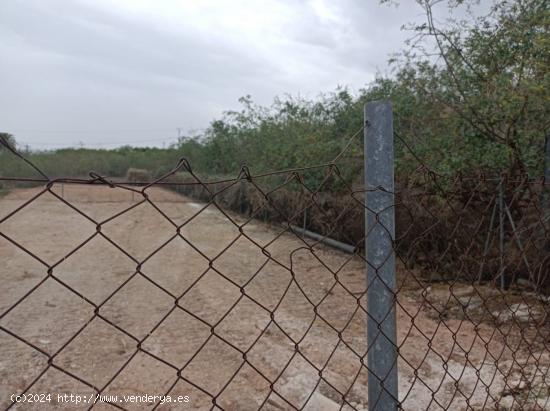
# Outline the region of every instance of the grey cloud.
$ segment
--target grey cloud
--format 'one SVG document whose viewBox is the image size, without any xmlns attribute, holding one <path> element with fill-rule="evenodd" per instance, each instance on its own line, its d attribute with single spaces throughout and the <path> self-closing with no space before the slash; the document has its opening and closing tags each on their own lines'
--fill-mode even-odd
<svg viewBox="0 0 550 411">
<path fill-rule="evenodd" d="M 86 78 L 90 79 L 96 74 L 101 82 L 111 82 L 114 87 L 121 84 L 142 86 L 152 81 L 164 79 L 173 79 L 169 87 L 181 82 L 184 87 L 191 83 L 199 83 L 212 85 L 222 77 L 242 78 L 268 74 L 264 62 L 227 45 L 213 44 L 199 37 L 174 37 L 150 27 L 118 19 L 76 3 L 70 3 L 70 9 L 64 8 L 64 12 L 69 13 L 69 17 L 55 13 L 40 6 L 36 8 L 27 7 L 26 10 L 17 10 L 17 14 L 5 16 L 6 20 L 13 16 L 13 22 L 24 13 L 28 24 L 23 30 L 12 27 L 14 31 L 23 33 L 30 47 L 52 54 L 53 59 L 60 55 L 66 57 L 66 62 Z M 165 81 L 159 81 L 160 85 Z"/>
<path fill-rule="evenodd" d="M 122 144 L 147 138 L 156 139 L 175 135 L 175 127 L 202 128 L 223 110 L 236 108 L 238 97 L 249 93 L 260 103 L 267 104 L 278 94 L 308 94 L 331 90 L 337 85 L 362 86 L 371 79 L 377 67 L 383 67 L 389 53 L 400 47 L 403 37 L 398 28 L 404 21 L 402 12 L 384 10 L 374 1 L 368 5 L 358 0 L 332 0 L 328 5 L 337 10 L 338 22 L 320 19 L 305 2 L 287 1 L 296 13 L 292 22 L 281 34 L 281 43 L 261 54 L 225 36 L 209 36 L 182 26 L 177 32 L 109 11 L 80 1 L 54 0 L 48 1 L 22 0 L 0 3 L 0 51 L 3 62 L 0 66 L 0 82 L 3 92 L 0 101 L 0 127 L 7 131 L 14 130 L 17 138 L 38 148 L 61 143 L 71 145 L 79 141 L 91 144 L 106 141 Z M 113 132 L 96 135 L 93 130 L 140 129 L 145 130 L 137 135 Z M 76 130 L 74 133 L 49 133 L 56 130 Z M 146 132 L 150 129 L 166 129 L 154 135 Z M 400 16 L 401 21 L 390 21 L 395 16 Z M 243 39 L 251 33 L 242 33 Z M 263 39 L 254 39 L 262 45 Z"/>
</svg>

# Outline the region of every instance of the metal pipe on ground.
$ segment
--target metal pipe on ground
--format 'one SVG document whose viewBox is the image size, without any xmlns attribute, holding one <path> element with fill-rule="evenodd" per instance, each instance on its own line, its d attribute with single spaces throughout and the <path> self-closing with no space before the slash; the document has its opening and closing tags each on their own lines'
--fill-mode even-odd
<svg viewBox="0 0 550 411">
<path fill-rule="evenodd" d="M 302 228 L 294 225 L 290 225 L 291 229 L 297 234 L 301 234 L 305 236 L 320 242 L 321 243 L 351 254 L 355 253 L 356 247 L 322 235 Z"/>
</svg>

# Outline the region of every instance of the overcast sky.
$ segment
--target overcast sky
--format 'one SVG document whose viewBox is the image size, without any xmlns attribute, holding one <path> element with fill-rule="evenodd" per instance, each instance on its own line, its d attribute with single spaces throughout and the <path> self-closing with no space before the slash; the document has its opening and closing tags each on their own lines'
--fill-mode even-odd
<svg viewBox="0 0 550 411">
<path fill-rule="evenodd" d="M 403 24 L 419 18 L 421 10 L 410 0 L 402 1 L 399 7 L 379 5 L 377 0 L 40 0 L 0 1 L 0 130 L 15 134 L 18 141 L 35 149 L 55 148 L 63 146 L 112 147 L 125 144 L 162 146 L 176 140 L 178 126 L 183 133 L 204 128 L 224 111 L 238 108 L 238 98 L 248 94 L 259 104 L 270 104 L 274 97 L 285 93 L 313 97 L 322 92 L 330 92 L 340 85 L 356 90 L 371 81 L 377 73 L 386 74 L 388 55 L 403 48 L 409 33 L 399 30 Z"/>
</svg>

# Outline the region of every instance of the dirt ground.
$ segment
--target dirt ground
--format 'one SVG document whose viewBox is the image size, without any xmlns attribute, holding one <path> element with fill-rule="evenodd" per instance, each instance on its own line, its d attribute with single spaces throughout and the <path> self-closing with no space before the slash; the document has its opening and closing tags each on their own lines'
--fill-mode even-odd
<svg viewBox="0 0 550 411">
<path fill-rule="evenodd" d="M 21 393 L 34 381 L 28 393 L 52 393 L 51 404 L 16 403 L 15 409 L 88 409 L 90 404 L 58 403 L 57 394 L 95 395 L 95 387 L 104 395 L 152 395 L 189 396 L 190 402 L 160 405 L 159 410 L 213 409 L 212 396 L 224 410 L 271 410 L 362 410 L 367 408 L 367 371 L 359 359 L 366 351 L 366 314 L 356 304 L 366 287 L 363 261 L 318 244 L 312 253 L 301 238 L 278 227 L 251 220 L 241 230 L 213 205 L 207 206 L 155 186 L 147 191 L 155 207 L 127 190 L 99 186 L 67 185 L 52 188 L 70 204 L 66 205 L 48 191 L 5 220 L 10 213 L 41 192 L 40 188 L 14 190 L 0 201 L 0 407 L 9 407 L 11 394 Z M 422 285 L 399 265 L 398 330 L 399 356 L 399 396 L 404 410 L 550 409 L 548 385 L 548 332 L 541 326 L 547 302 L 532 296 L 516 296 L 513 304 L 487 287 L 476 289 L 458 284 Z M 156 405 L 152 403 L 116 402 L 124 409 L 150 409 Z M 227 213 L 236 224 L 245 223 L 244 217 Z M 93 409 L 116 409 L 107 403 L 97 403 Z M 177 236 L 177 226 L 191 219 Z M 319 306 L 315 315 L 311 301 Z"/>
</svg>

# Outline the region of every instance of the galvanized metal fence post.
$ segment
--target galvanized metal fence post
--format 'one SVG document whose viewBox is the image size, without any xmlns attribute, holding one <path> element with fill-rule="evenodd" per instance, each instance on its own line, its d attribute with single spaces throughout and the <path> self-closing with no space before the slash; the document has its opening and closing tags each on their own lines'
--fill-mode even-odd
<svg viewBox="0 0 550 411">
<path fill-rule="evenodd" d="M 396 300 L 396 280 L 395 257 L 393 246 L 395 233 L 394 180 L 393 118 L 391 101 L 375 101 L 367 104 L 364 112 L 366 125 L 364 138 L 365 148 L 365 170 L 366 238 L 365 242 L 367 265 L 367 334 L 368 352 L 367 356 L 368 376 L 368 406 L 370 411 L 396 410 L 399 404 L 398 396 L 397 348 L 395 304 Z"/>
</svg>

